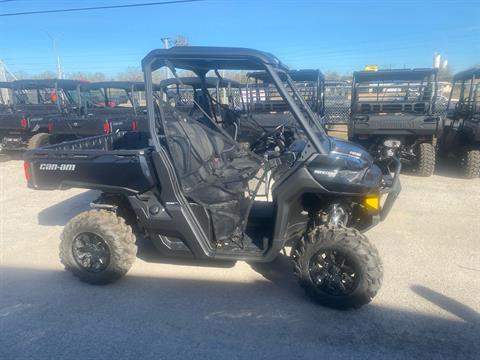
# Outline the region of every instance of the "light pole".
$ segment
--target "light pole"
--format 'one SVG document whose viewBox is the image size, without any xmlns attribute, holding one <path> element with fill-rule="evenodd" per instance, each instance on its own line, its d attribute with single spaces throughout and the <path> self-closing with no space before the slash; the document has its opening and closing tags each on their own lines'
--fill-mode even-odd
<svg viewBox="0 0 480 360">
<path fill-rule="evenodd" d="M 57 39 L 54 37 L 48 32 L 46 32 L 49 37 L 52 41 L 53 50 L 56 61 L 56 67 L 57 77 L 58 79 L 62 79 L 63 77 L 63 73 L 60 60 L 60 57 L 58 53 L 57 44 Z"/>
<path fill-rule="evenodd" d="M 167 38 L 161 38 L 162 44 L 163 42 L 163 47 L 164 49 L 168 49 L 169 47 L 170 38 L 166 37 Z M 165 79 L 168 79 L 169 77 L 169 72 L 167 67 L 165 67 L 165 71 L 164 75 Z"/>
</svg>

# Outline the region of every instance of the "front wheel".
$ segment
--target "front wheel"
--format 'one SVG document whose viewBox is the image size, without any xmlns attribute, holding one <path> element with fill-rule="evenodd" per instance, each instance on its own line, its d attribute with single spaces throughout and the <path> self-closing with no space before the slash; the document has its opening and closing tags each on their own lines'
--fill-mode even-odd
<svg viewBox="0 0 480 360">
<path fill-rule="evenodd" d="M 292 251 L 292 256 L 295 274 L 298 278 L 300 284 L 309 296 L 319 303 L 334 308 L 341 309 L 358 308 L 370 302 L 377 293 L 381 286 L 383 275 L 382 263 L 376 248 L 369 242 L 367 238 L 355 229 L 335 226 L 319 226 L 308 232 L 298 243 Z"/>
<path fill-rule="evenodd" d="M 433 145 L 429 143 L 422 143 L 418 145 L 417 154 L 417 164 L 416 171 L 417 175 L 424 177 L 428 177 L 433 175 L 435 169 L 436 159 L 436 154 L 435 149 Z"/>
<path fill-rule="evenodd" d="M 112 282 L 124 276 L 132 265 L 136 258 L 137 248 L 135 244 L 135 237 L 130 226 L 126 225 L 124 219 L 111 212 L 103 210 L 92 210 L 80 214 L 71 220 L 65 227 L 61 236 L 60 251 L 60 259 L 64 266 L 82 281 L 93 284 L 103 284 Z"/>
<path fill-rule="evenodd" d="M 476 178 L 480 176 L 480 150 L 468 150 L 463 155 L 461 164 L 462 166 L 462 171 L 463 177 L 467 179 L 471 179 Z"/>
</svg>

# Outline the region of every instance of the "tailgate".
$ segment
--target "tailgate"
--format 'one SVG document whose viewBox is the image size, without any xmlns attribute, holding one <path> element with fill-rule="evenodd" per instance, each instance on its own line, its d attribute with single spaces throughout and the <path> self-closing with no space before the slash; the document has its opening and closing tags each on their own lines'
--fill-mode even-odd
<svg viewBox="0 0 480 360">
<path fill-rule="evenodd" d="M 25 154 L 25 170 L 29 188 L 48 190 L 63 189 L 72 187 L 94 189 L 103 191 L 127 193 L 133 194 L 143 192 L 153 187 L 155 183 L 150 163 L 150 150 L 120 150 L 110 151 L 88 150 L 51 150 L 45 149 L 31 150 Z"/>
<path fill-rule="evenodd" d="M 122 117 L 120 118 L 105 119 L 95 118 L 89 118 L 85 119 L 81 118 L 59 119 L 51 124 L 51 131 L 52 135 L 73 135 L 83 137 L 99 135 L 109 133 L 113 133 L 117 131 L 126 131 L 131 130 L 132 126 L 131 124 L 132 120 L 129 118 Z"/>
<path fill-rule="evenodd" d="M 18 115 L 14 114 L 3 114 L 1 115 L 0 116 L 0 130 L 7 131 L 13 130 L 14 131 L 21 131 L 23 130 L 21 122 L 22 121 L 22 117 Z M 25 129 L 27 125 L 25 121 Z"/>
</svg>

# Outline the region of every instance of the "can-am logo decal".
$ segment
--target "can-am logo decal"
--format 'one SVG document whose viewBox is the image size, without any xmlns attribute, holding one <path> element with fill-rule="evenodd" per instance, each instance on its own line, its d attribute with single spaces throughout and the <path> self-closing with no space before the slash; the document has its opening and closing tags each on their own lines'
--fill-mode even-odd
<svg viewBox="0 0 480 360">
<path fill-rule="evenodd" d="M 41 163 L 39 167 L 40 170 L 55 171 L 74 171 L 76 166 L 75 164 L 59 164 Z"/>
<path fill-rule="evenodd" d="M 326 176 L 332 178 L 336 176 L 338 172 L 338 170 L 328 171 L 330 170 L 321 170 L 317 169 L 313 171 L 315 174 L 320 175 Z"/>
</svg>

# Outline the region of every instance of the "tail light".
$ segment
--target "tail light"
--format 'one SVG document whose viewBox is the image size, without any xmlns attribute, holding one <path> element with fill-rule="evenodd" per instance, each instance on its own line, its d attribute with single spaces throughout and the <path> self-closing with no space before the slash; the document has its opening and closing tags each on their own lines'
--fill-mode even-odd
<svg viewBox="0 0 480 360">
<path fill-rule="evenodd" d="M 48 127 L 48 132 L 51 133 L 52 133 L 53 129 L 53 122 L 50 120 L 49 120 L 47 125 Z"/>
<path fill-rule="evenodd" d="M 131 130 L 138 130 L 138 123 L 136 119 L 133 119 L 131 122 Z"/>
<path fill-rule="evenodd" d="M 30 180 L 29 164 L 28 162 L 24 162 L 24 172 L 25 178 L 27 182 Z"/>
<path fill-rule="evenodd" d="M 103 129 L 104 127 L 104 133 L 107 134 L 111 133 L 111 127 L 109 122 L 108 121 L 107 119 L 104 123 Z"/>
<path fill-rule="evenodd" d="M 26 129 L 28 126 L 28 122 L 26 118 L 24 117 L 26 116 L 23 116 L 20 122 L 21 127 L 22 129 Z"/>
</svg>

